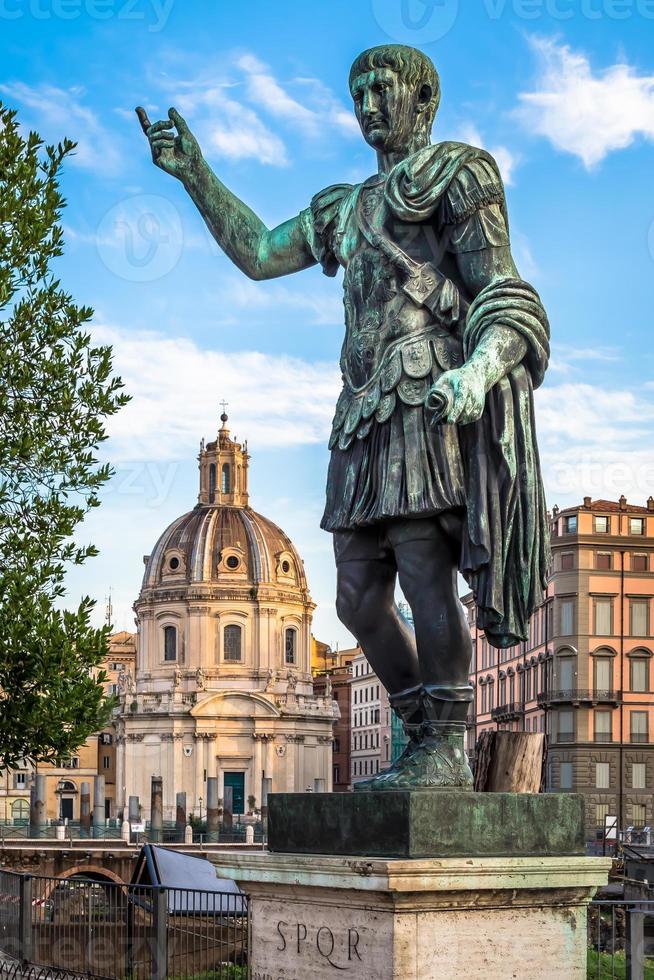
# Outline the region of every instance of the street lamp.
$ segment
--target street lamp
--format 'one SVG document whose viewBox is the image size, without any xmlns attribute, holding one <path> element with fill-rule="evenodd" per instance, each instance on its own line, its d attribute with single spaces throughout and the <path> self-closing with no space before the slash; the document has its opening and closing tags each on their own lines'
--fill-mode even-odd
<svg viewBox="0 0 654 980">
<path fill-rule="evenodd" d="M 199 822 L 202 823 L 202 810 L 203 798 L 201 795 L 198 797 L 199 811 Z"/>
</svg>

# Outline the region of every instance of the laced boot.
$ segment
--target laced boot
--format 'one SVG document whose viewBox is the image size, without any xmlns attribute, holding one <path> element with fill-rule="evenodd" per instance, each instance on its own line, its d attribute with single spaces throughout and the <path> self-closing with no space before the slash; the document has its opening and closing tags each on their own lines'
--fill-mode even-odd
<svg viewBox="0 0 654 980">
<path fill-rule="evenodd" d="M 412 754 L 418 748 L 422 735 L 422 728 L 424 720 L 423 705 L 423 687 L 419 685 L 413 688 L 389 696 L 389 702 L 393 710 L 398 714 L 408 741 L 401 755 L 389 768 L 369 779 L 356 782 L 353 787 L 355 792 L 387 789 L 386 783 L 392 775 L 402 772 Z"/>
<path fill-rule="evenodd" d="M 473 693 L 469 685 L 450 687 L 430 685 L 423 688 L 423 721 L 420 739 L 406 759 L 401 771 L 385 773 L 384 785 L 371 787 L 389 790 L 424 789 L 472 789 L 473 778 L 465 751 L 466 716 Z"/>
</svg>

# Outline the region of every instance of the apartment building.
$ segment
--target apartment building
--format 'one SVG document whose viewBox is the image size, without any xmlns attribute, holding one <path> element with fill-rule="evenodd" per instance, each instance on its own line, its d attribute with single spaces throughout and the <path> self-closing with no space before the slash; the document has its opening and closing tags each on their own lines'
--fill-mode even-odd
<svg viewBox="0 0 654 980">
<path fill-rule="evenodd" d="M 475 687 L 474 709 L 469 720 L 468 747 L 473 755 L 477 735 L 486 728 L 546 732 L 549 744 L 547 790 L 579 792 L 585 796 L 588 836 L 600 834 L 607 816 L 617 817 L 619 829 L 641 828 L 654 822 L 654 698 L 652 694 L 652 602 L 654 598 L 654 497 L 644 507 L 628 503 L 624 495 L 617 501 L 584 499 L 583 504 L 551 513 L 553 563 L 546 596 L 530 621 L 529 640 L 501 652 L 490 646 L 477 626 L 471 595 L 464 597 L 473 639 L 471 680 Z"/>
<path fill-rule="evenodd" d="M 377 774 L 391 764 L 391 718 L 387 692 L 370 666 L 361 650 L 352 660 L 351 705 L 351 776 L 353 784 Z"/>
<path fill-rule="evenodd" d="M 352 664 L 353 660 L 360 652 L 359 647 L 340 651 L 326 651 L 322 648 L 314 668 L 319 670 L 313 677 L 314 692 L 316 697 L 326 697 L 330 695 L 333 701 L 337 702 L 339 709 L 339 717 L 333 727 L 332 783 L 334 792 L 348 792 L 351 788 L 350 772 L 351 768 L 351 702 Z M 330 665 L 325 669 L 325 663 Z"/>
</svg>

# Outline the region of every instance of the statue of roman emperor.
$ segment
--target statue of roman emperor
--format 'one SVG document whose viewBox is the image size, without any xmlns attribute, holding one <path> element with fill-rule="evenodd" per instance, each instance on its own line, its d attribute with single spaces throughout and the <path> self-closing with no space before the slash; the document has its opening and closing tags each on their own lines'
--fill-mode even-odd
<svg viewBox="0 0 654 980">
<path fill-rule="evenodd" d="M 182 182 L 219 245 L 246 276 L 258 281 L 298 272 L 318 263 L 329 277 L 344 268 L 345 335 L 340 363 L 343 383 L 333 422 L 323 528 L 332 533 L 337 570 L 337 610 L 387 690 L 409 740 L 402 756 L 387 770 L 356 786 L 356 790 L 470 788 L 473 780 L 465 750 L 466 721 L 475 694 L 469 680 L 472 638 L 456 586 L 459 571 L 475 594 L 478 624 L 494 647 L 507 648 L 526 638 L 529 617 L 542 596 L 548 565 L 547 524 L 533 416 L 533 389 L 542 382 L 549 358 L 549 324 L 537 292 L 518 273 L 511 254 L 505 193 L 496 162 L 486 151 L 456 142 L 431 143 L 431 129 L 440 99 L 440 80 L 432 62 L 421 51 L 393 43 L 365 50 L 353 63 L 348 84 L 363 137 L 376 153 L 377 171 L 359 185 L 336 184 L 316 193 L 308 208 L 271 230 L 213 173 L 186 121 L 172 108 L 167 119 L 150 123 L 142 109 L 136 109 L 157 166 Z M 395 593 L 397 579 L 413 614 L 414 630 L 397 609 Z"/>
</svg>

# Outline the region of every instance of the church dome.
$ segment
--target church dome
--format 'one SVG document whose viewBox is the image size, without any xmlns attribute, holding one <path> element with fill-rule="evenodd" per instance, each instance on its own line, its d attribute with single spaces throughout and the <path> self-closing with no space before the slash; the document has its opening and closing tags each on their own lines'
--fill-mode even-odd
<svg viewBox="0 0 654 980">
<path fill-rule="evenodd" d="M 289 537 L 273 522 L 252 509 L 248 502 L 248 447 L 230 439 L 226 417 L 223 413 L 221 428 L 215 441 L 201 444 L 199 459 L 200 487 L 198 502 L 194 509 L 180 517 L 167 527 L 146 559 L 142 590 L 169 588 L 174 590 L 194 584 L 245 586 L 274 585 L 288 589 L 306 591 L 307 585 L 303 563 Z"/>
</svg>

